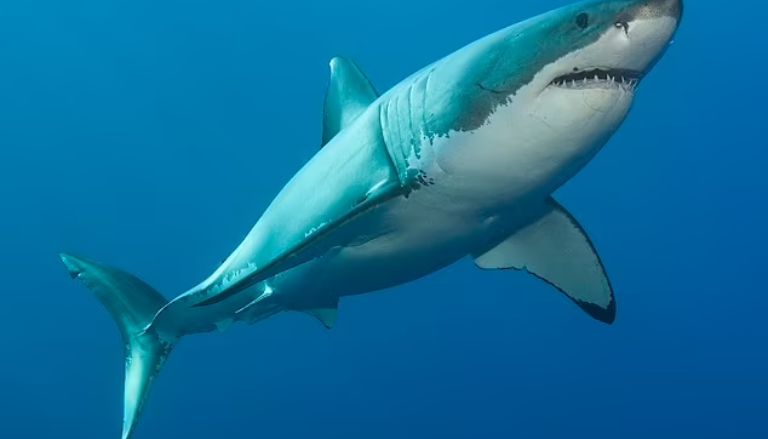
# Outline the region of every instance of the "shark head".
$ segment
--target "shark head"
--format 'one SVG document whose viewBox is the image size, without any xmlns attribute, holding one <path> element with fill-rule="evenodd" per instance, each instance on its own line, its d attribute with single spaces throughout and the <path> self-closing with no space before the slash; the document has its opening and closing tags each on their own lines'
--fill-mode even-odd
<svg viewBox="0 0 768 439">
<path fill-rule="evenodd" d="M 491 179 L 496 175 L 507 178 L 503 183 L 510 188 L 508 179 L 523 175 L 551 191 L 574 175 L 606 142 L 626 117 L 641 83 L 669 46 L 681 20 L 683 9 L 682 0 L 591 0 L 570 5 L 527 20 L 479 40 L 432 66 L 428 101 L 435 117 L 426 119 L 425 131 L 430 138 L 451 138 L 460 140 L 451 142 L 439 159 L 443 168 L 461 167 L 467 176 Z M 464 133 L 472 133 L 471 145 L 461 141 Z"/>
<path fill-rule="evenodd" d="M 448 123 L 453 126 L 436 126 L 437 129 L 467 131 L 482 125 L 498 106 L 513 103 L 522 92 L 539 94 L 556 89 L 564 93 L 557 96 L 576 97 L 597 89 L 612 91 L 615 98 L 625 93 L 633 94 L 640 82 L 666 50 L 679 25 L 683 11 L 682 0 L 590 0 L 560 8 L 514 25 L 473 43 L 438 63 L 433 70 L 433 77 L 449 92 L 438 95 L 437 99 L 449 99 L 457 104 L 452 106 L 456 111 L 437 123 Z"/>
<path fill-rule="evenodd" d="M 614 97 L 627 93 L 633 94 L 643 77 L 648 73 L 668 47 L 682 17 L 682 0 L 616 0 L 581 3 L 557 10 L 533 20 L 528 24 L 538 27 L 538 32 L 545 30 L 554 41 L 543 41 L 536 65 L 542 65 L 531 83 L 540 93 L 553 88 L 564 92 L 585 93 L 595 89 L 612 91 Z M 490 77 L 491 84 L 499 77 Z M 513 77 L 517 72 L 510 72 Z"/>
</svg>

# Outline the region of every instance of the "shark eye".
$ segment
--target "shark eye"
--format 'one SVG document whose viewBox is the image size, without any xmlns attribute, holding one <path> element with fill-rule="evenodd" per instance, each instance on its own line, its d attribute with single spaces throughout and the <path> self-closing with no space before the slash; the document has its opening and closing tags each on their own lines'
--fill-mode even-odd
<svg viewBox="0 0 768 439">
<path fill-rule="evenodd" d="M 626 34 L 630 33 L 629 32 L 629 23 L 625 21 L 619 21 L 615 23 L 615 27 L 619 29 L 623 29 Z"/>
<path fill-rule="evenodd" d="M 582 29 L 584 29 L 588 27 L 589 23 L 589 15 L 586 13 L 580 13 L 576 18 L 576 22 L 578 26 Z"/>
</svg>

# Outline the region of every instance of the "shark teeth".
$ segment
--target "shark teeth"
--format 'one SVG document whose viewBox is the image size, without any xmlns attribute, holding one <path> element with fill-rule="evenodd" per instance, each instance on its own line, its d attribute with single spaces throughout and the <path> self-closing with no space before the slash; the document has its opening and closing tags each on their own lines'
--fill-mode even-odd
<svg viewBox="0 0 768 439">
<path fill-rule="evenodd" d="M 641 74 L 635 71 L 616 69 L 591 69 L 589 70 L 579 71 L 556 78 L 551 84 L 561 88 L 576 89 L 599 88 L 612 88 L 616 87 L 629 91 L 633 91 L 638 85 L 641 78 Z"/>
</svg>

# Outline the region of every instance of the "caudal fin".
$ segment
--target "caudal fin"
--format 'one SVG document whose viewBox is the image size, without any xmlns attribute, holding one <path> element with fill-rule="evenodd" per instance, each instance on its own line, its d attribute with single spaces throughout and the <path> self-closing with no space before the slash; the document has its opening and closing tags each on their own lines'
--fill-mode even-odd
<svg viewBox="0 0 768 439">
<path fill-rule="evenodd" d="M 138 278 L 120 270 L 104 266 L 92 261 L 67 254 L 60 254 L 61 259 L 73 278 L 81 280 L 94 294 L 115 320 L 123 338 L 125 349 L 124 409 L 122 439 L 130 439 L 140 415 L 151 384 L 173 347 L 173 340 L 163 340 L 153 331 L 147 329 L 157 312 L 166 304 L 166 300 L 153 288 Z"/>
</svg>

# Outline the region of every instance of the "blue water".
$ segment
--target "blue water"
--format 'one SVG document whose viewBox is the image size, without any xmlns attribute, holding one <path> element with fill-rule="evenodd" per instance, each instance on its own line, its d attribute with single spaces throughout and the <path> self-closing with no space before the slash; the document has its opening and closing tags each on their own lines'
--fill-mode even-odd
<svg viewBox="0 0 768 439">
<path fill-rule="evenodd" d="M 763 19 L 768 8 L 763 1 L 688 0 L 684 24 L 671 50 L 644 84 L 631 117 L 597 159 L 557 195 L 590 232 L 610 272 L 620 303 L 615 326 L 594 322 L 559 294 L 523 274 L 478 272 L 468 260 L 418 282 L 378 294 L 343 300 L 338 327 L 329 333 L 305 315 L 286 314 L 254 326 L 238 326 L 225 333 L 190 337 L 177 348 L 154 388 L 137 438 L 571 438 L 768 438 L 768 336 L 765 268 L 768 144 L 766 137 L 768 46 Z M 0 6 L 0 272 L 3 280 L 0 323 L 0 438 L 114 438 L 119 437 L 123 367 L 121 341 L 110 318 L 81 284 L 71 281 L 55 255 L 62 250 L 75 251 L 135 272 L 171 297 L 207 276 L 235 246 L 281 186 L 317 149 L 328 58 L 341 53 L 358 61 L 382 90 L 411 72 L 474 39 L 566 1 L 433 0 L 257 2 L 247 1 L 165 1 L 25 0 Z"/>
</svg>

